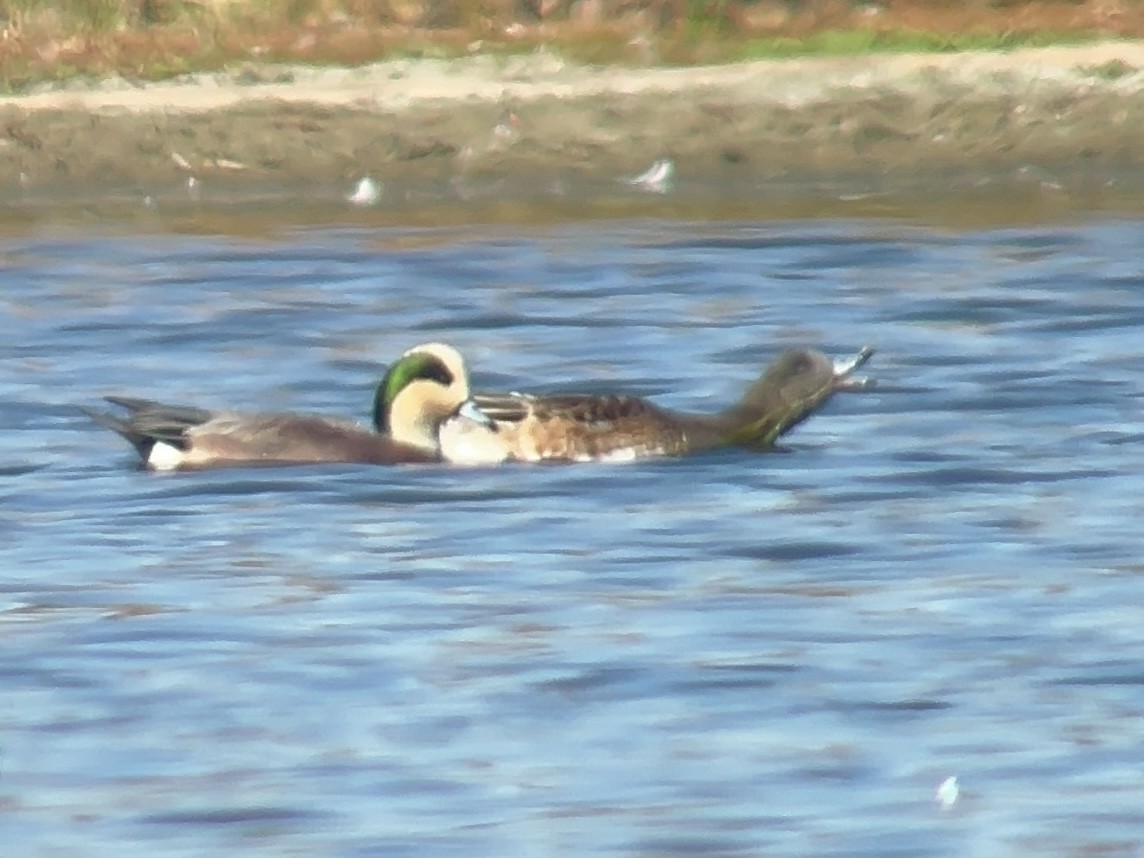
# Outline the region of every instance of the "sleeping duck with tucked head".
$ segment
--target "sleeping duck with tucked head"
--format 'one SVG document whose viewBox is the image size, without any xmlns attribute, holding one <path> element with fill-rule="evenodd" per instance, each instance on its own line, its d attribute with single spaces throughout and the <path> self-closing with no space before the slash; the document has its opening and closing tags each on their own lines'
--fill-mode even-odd
<svg viewBox="0 0 1144 858">
<path fill-rule="evenodd" d="M 451 461 L 476 464 L 509 461 L 619 461 L 658 456 L 676 456 L 728 447 L 762 450 L 773 448 L 777 439 L 810 416 L 839 391 L 864 389 L 872 382 L 853 373 L 873 356 L 874 348 L 866 347 L 849 359 L 833 361 L 820 351 L 800 348 L 787 350 L 778 355 L 735 405 L 714 415 L 674 412 L 642 398 L 621 394 L 566 394 L 539 396 L 517 393 L 474 394 L 477 409 L 495 424 L 461 419 L 441 426 L 439 436 L 442 454 Z"/>
<path fill-rule="evenodd" d="M 476 408 L 470 396 L 468 372 L 458 350 L 437 342 L 411 348 L 387 370 L 374 395 L 373 430 L 354 422 L 320 415 L 259 412 L 216 411 L 128 397 L 108 396 L 106 401 L 127 411 L 125 415 L 83 408 L 96 422 L 120 434 L 133 445 L 145 467 L 154 470 L 173 470 L 231 466 L 337 463 L 386 464 L 441 461 L 440 429 L 456 419 L 491 432 L 495 425 Z"/>
</svg>

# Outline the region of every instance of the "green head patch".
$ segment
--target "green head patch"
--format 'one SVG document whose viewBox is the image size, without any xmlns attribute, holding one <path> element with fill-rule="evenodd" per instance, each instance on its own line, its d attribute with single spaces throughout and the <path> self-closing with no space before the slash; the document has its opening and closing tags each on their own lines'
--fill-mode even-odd
<svg viewBox="0 0 1144 858">
<path fill-rule="evenodd" d="M 433 381 L 447 388 L 454 383 L 454 375 L 440 358 L 434 355 L 422 352 L 416 352 L 404 356 L 391 366 L 377 388 L 374 405 L 374 423 L 378 433 L 389 434 L 389 416 L 393 403 L 401 392 L 413 382 L 421 380 Z"/>
</svg>

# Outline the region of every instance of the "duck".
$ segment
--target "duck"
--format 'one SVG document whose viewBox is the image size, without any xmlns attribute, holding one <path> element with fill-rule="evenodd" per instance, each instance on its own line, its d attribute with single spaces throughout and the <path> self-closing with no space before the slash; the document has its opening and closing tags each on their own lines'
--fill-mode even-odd
<svg viewBox="0 0 1144 858">
<path fill-rule="evenodd" d="M 873 382 L 853 374 L 873 356 L 875 350 L 867 345 L 851 358 L 834 361 L 820 351 L 807 348 L 789 348 L 778 355 L 735 405 L 715 415 L 695 414 L 669 410 L 643 398 L 620 393 L 603 395 L 587 394 L 532 395 L 521 393 L 476 393 L 473 398 L 478 411 L 493 424 L 459 419 L 441 427 L 439 439 L 443 455 L 451 461 L 472 464 L 491 464 L 508 461 L 535 462 L 623 461 L 660 456 L 678 456 L 729 447 L 771 450 L 778 438 L 812 415 L 838 391 L 863 389 Z"/>
<path fill-rule="evenodd" d="M 219 411 L 123 396 L 106 396 L 105 401 L 127 413 L 82 408 L 95 422 L 121 435 L 134 446 L 144 468 L 157 471 L 190 470 L 223 466 L 288 465 L 327 463 L 387 464 L 437 462 L 443 458 L 438 438 L 441 427 L 455 419 L 491 431 L 495 424 L 478 410 L 470 397 L 468 373 L 463 358 L 454 347 L 441 343 L 428 343 L 412 347 L 390 366 L 375 391 L 372 429 L 355 422 L 321 415 L 262 412 Z"/>
</svg>

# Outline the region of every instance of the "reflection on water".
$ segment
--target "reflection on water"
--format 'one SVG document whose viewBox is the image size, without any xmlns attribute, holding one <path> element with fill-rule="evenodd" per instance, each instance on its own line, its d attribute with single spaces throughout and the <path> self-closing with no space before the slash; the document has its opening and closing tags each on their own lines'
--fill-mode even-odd
<svg viewBox="0 0 1144 858">
<path fill-rule="evenodd" d="M 524 230 L 502 226 L 432 229 L 367 226 L 291 230 L 263 240 L 168 234 L 31 233 L 0 245 L 0 470 L 0 636 L 0 804 L 9 854 L 478 855 L 598 854 L 885 855 L 1137 854 L 1144 845 L 1142 609 L 1139 605 L 1141 327 L 1144 322 L 1144 220 L 1096 215 L 1063 225 L 953 230 L 915 220 L 612 221 Z M 873 342 L 878 390 L 839 398 L 792 435 L 786 454 L 733 453 L 629 465 L 477 469 L 325 467 L 156 475 L 136 471 L 128 447 L 74 410 L 116 391 L 205 405 L 326 411 L 365 418 L 382 363 L 426 339 L 447 339 L 469 356 L 478 387 L 625 389 L 683 409 L 708 410 L 731 401 L 781 347 L 809 343 L 839 355 Z M 933 792 L 955 774 L 962 796 L 943 811 Z"/>
</svg>

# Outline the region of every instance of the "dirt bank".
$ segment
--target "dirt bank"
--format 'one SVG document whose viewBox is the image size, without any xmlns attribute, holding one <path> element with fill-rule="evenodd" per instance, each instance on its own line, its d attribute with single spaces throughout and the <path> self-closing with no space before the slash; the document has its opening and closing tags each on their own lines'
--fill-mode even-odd
<svg viewBox="0 0 1144 858">
<path fill-rule="evenodd" d="M 201 75 L 166 83 L 137 86 L 117 79 L 0 98 L 0 188 L 15 191 L 165 187 L 189 179 L 271 185 L 345 187 L 366 174 L 382 182 L 429 179 L 455 186 L 501 177 L 550 180 L 554 176 L 608 179 L 642 170 L 660 156 L 674 159 L 679 176 L 710 176 L 725 181 L 811 176 L 922 175 L 942 171 L 1050 166 L 1130 166 L 1144 163 L 1144 43 L 1125 42 L 995 53 L 783 60 L 687 69 L 634 69 L 572 66 L 545 52 L 511 59 L 479 57 L 447 61 L 393 61 L 357 69 L 252 67 L 227 75 Z"/>
</svg>

